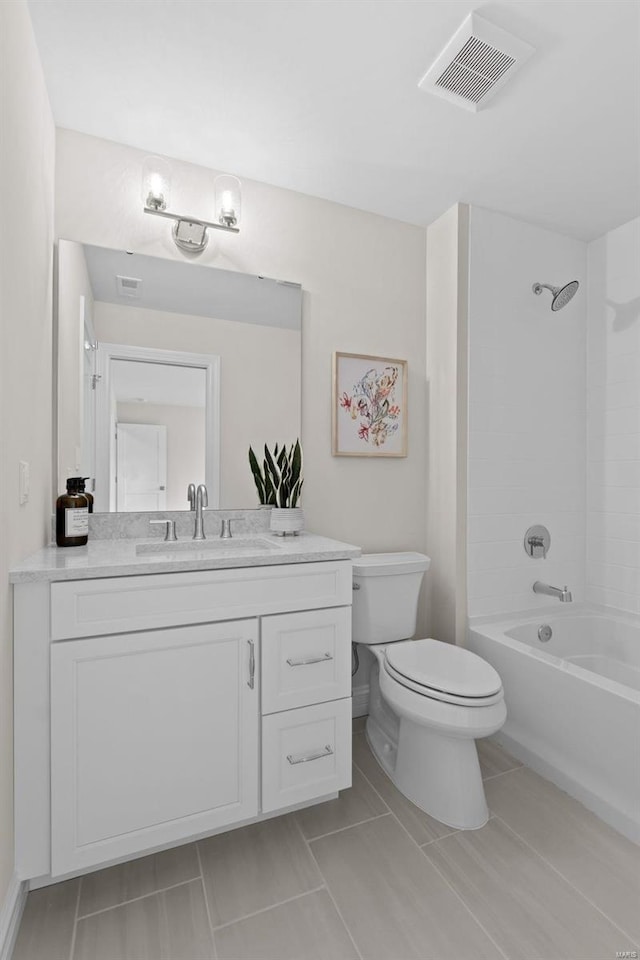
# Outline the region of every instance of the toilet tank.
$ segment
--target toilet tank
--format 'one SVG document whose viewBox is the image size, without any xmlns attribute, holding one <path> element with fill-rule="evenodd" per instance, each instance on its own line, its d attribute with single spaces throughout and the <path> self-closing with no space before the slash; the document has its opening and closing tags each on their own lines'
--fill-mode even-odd
<svg viewBox="0 0 640 960">
<path fill-rule="evenodd" d="M 407 552 L 403 553 L 386 553 L 365 555 L 353 561 L 353 591 L 352 638 L 353 642 L 364 644 L 378 644 L 408 639 L 415 634 L 419 591 L 424 574 L 430 564 L 430 558 L 420 553 Z"/>
</svg>

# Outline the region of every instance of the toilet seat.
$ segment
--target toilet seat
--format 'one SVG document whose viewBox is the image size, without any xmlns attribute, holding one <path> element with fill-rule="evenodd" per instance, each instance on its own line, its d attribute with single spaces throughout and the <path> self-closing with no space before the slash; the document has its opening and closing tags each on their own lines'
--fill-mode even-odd
<svg viewBox="0 0 640 960">
<path fill-rule="evenodd" d="M 383 667 L 388 676 L 398 683 L 424 697 L 462 706 L 483 707 L 500 701 L 504 697 L 500 677 L 490 664 L 466 649 L 432 639 L 424 639 L 390 644 L 385 651 Z"/>
</svg>

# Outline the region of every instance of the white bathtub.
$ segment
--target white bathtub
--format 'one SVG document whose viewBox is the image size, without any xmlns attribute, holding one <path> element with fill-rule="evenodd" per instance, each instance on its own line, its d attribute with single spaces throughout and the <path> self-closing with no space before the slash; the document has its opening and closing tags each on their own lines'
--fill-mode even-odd
<svg viewBox="0 0 640 960">
<path fill-rule="evenodd" d="M 640 843 L 640 618 L 581 608 L 570 610 L 547 608 L 516 618 L 472 620 L 469 631 L 468 647 L 492 664 L 502 677 L 507 707 L 507 722 L 496 738 L 510 752 L 583 803 L 626 836 Z M 543 624 L 551 627 L 553 633 L 548 643 L 540 640 L 537 632 Z"/>
</svg>

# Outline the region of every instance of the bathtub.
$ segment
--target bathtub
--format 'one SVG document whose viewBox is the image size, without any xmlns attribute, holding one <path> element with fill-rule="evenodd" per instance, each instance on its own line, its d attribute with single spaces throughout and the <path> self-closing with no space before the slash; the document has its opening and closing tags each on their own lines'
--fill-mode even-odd
<svg viewBox="0 0 640 960">
<path fill-rule="evenodd" d="M 502 675 L 508 719 L 495 739 L 519 759 L 570 794 L 626 836 L 640 843 L 640 618 L 584 608 L 567 611 L 543 607 L 534 613 L 502 619 L 475 618 L 469 623 L 468 647 L 489 662 Z M 552 628 L 549 640 L 542 626 Z"/>
</svg>

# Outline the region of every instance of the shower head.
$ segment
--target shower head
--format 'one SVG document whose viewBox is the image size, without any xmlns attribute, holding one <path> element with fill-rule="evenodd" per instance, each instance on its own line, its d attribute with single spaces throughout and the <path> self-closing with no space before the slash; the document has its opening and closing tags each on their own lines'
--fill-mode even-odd
<svg viewBox="0 0 640 960">
<path fill-rule="evenodd" d="M 557 311 L 561 309 L 573 298 L 579 287 L 579 281 L 573 280 L 563 286 L 558 287 L 547 284 L 535 283 L 532 288 L 535 295 L 540 295 L 544 288 L 549 289 L 553 297 L 551 307 L 552 311 Z"/>
</svg>

